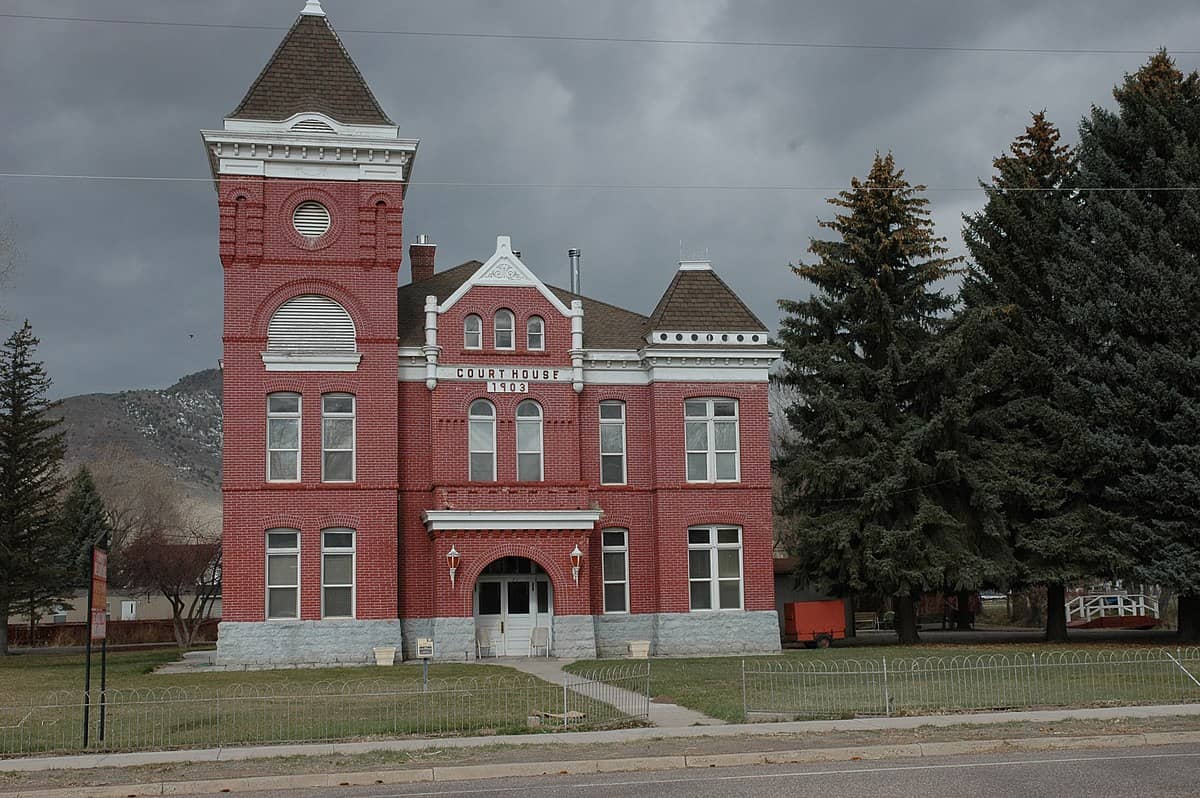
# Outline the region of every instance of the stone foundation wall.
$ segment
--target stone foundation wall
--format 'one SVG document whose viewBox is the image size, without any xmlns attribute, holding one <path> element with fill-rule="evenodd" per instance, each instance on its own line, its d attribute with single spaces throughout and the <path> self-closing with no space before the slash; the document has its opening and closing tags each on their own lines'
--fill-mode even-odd
<svg viewBox="0 0 1200 798">
<path fill-rule="evenodd" d="M 219 631 L 216 665 L 228 666 L 265 667 L 304 665 L 365 665 L 374 663 L 373 646 L 397 645 L 397 660 L 415 658 L 418 638 L 434 638 L 437 661 L 469 661 L 475 659 L 474 619 L 470 617 L 447 617 L 430 619 L 289 621 L 283 622 L 221 622 Z M 724 655 L 774 653 L 781 649 L 776 611 L 746 612 L 674 613 L 595 616 L 585 615 L 554 616 L 551 655 L 562 658 L 625 657 L 629 640 L 650 640 L 652 656 Z"/>
<path fill-rule="evenodd" d="M 553 621 L 553 629 L 551 654 L 556 657 L 577 659 L 597 657 L 594 617 L 589 615 L 570 615 L 568 616 L 554 616 Z"/>
<path fill-rule="evenodd" d="M 404 640 L 401 620 L 340 620 L 328 619 L 319 621 L 221 622 L 218 627 L 216 663 L 220 665 L 263 667 L 304 664 L 337 666 L 346 665 L 365 665 L 374 663 L 373 646 L 397 646 L 397 659 Z"/>
<path fill-rule="evenodd" d="M 775 653 L 781 651 L 781 644 L 776 610 L 763 611 L 690 613 L 661 613 L 656 617 L 656 632 L 651 651 L 652 655 L 730 655 L 748 653 Z"/>
</svg>

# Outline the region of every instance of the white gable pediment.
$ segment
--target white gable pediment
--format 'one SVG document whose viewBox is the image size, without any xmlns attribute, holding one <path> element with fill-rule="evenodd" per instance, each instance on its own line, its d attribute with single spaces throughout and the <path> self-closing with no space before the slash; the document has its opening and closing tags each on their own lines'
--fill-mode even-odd
<svg viewBox="0 0 1200 798">
<path fill-rule="evenodd" d="M 496 249 L 493 255 L 466 281 L 439 306 L 438 313 L 444 313 L 455 304 L 474 286 L 532 287 L 540 292 L 564 317 L 571 316 L 571 310 L 535 275 L 527 268 L 513 252 L 509 236 L 498 236 Z"/>
</svg>

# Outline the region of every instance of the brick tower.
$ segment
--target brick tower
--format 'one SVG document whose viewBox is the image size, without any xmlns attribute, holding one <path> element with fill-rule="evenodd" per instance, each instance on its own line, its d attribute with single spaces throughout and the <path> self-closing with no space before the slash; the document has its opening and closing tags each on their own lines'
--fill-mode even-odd
<svg viewBox="0 0 1200 798">
<path fill-rule="evenodd" d="M 363 661 L 373 646 L 401 646 L 397 576 L 397 273 L 401 264 L 403 200 L 418 142 L 404 137 L 382 109 L 326 17 L 318 0 L 310 0 L 222 129 L 202 132 L 218 193 L 224 292 L 223 614 L 217 658 L 225 662 Z"/>
</svg>

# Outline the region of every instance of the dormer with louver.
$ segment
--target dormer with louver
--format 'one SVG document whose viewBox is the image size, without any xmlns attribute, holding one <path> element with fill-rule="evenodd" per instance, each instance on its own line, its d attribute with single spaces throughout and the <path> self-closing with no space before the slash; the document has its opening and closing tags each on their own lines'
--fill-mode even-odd
<svg viewBox="0 0 1200 798">
<path fill-rule="evenodd" d="M 274 313 L 269 323 L 267 349 L 261 355 L 267 371 L 356 371 L 362 356 L 357 350 L 356 329 L 353 319 L 343 306 L 328 297 L 317 295 L 301 295 L 284 302 Z"/>
</svg>

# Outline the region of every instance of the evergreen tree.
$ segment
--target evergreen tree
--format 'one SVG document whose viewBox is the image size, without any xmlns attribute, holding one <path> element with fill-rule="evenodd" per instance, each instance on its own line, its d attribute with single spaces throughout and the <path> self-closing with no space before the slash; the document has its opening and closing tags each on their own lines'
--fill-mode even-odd
<svg viewBox="0 0 1200 798">
<path fill-rule="evenodd" d="M 977 520 L 1008 540 L 1021 568 L 1015 579 L 1047 586 L 1047 640 L 1066 640 L 1065 583 L 1113 571 L 1125 558 L 1103 532 L 1103 526 L 1076 478 L 1079 464 L 1073 458 L 1073 417 L 1055 386 L 1071 364 L 1063 362 L 1064 309 L 1051 286 L 1067 217 L 1074 199 L 1065 190 L 1072 178 L 1075 163 L 1068 147 L 1061 145 L 1058 129 L 1039 112 L 1006 153 L 993 161 L 997 173 L 985 188 L 987 200 L 982 211 L 965 217 L 963 236 L 971 258 L 960 296 L 962 303 L 947 340 L 957 356 L 954 396 L 948 407 L 961 431 L 962 465 Z"/>
<path fill-rule="evenodd" d="M 65 451 L 65 435 L 60 428 L 62 421 L 49 415 L 55 406 L 46 396 L 51 384 L 40 362 L 33 359 L 37 343 L 28 321 L 8 338 L 0 352 L 0 618 L 7 619 L 10 611 L 32 600 L 36 610 L 67 587 L 60 582 L 62 546 L 57 499 L 61 486 L 59 471 Z M 7 623 L 0 623 L 0 655 L 8 654 Z"/>
<path fill-rule="evenodd" d="M 87 587 L 90 575 L 92 547 L 99 546 L 107 550 L 111 548 L 112 532 L 107 510 L 89 469 L 85 466 L 80 466 L 70 481 L 59 515 L 59 541 L 64 549 L 58 561 L 65 572 L 62 576 L 62 583 L 70 588 Z M 112 558 L 110 553 L 110 571 Z"/>
<path fill-rule="evenodd" d="M 1200 150 L 1200 75 L 1181 73 L 1162 50 L 1114 90 L 1116 112 L 1094 107 L 1081 124 L 1078 157 L 1078 202 L 1073 206 L 1064 251 L 1051 286 L 1069 310 L 1063 351 L 1072 367 L 1064 383 L 1079 439 L 1073 455 L 1082 469 L 1081 486 L 1101 513 L 1103 527 L 1097 531 L 1111 536 L 1138 559 L 1131 575 L 1178 590 L 1180 635 L 1191 640 L 1200 636 L 1200 368 Z"/>
<path fill-rule="evenodd" d="M 940 589 L 981 564 L 965 545 L 962 523 L 942 505 L 934 491 L 941 480 L 957 479 L 955 463 L 930 452 L 930 440 L 941 436 L 929 426 L 938 404 L 929 356 L 953 301 L 935 286 L 955 272 L 956 258 L 948 258 L 943 239 L 935 235 L 921 186 L 911 186 L 889 155 L 876 157 L 866 181 L 852 179 L 851 188 L 828 201 L 842 211 L 819 225 L 837 234 L 834 240 L 811 239 L 809 250 L 816 262 L 793 267 L 794 274 L 814 285 L 817 291 L 805 301 L 783 300 L 780 339 L 786 365 L 781 381 L 795 387 L 801 399 L 786 411 L 798 439 L 788 444 L 777 466 L 785 483 L 788 508 L 796 519 L 790 548 L 800 559 L 799 576 L 842 595 L 872 590 L 895 598 L 898 632 L 902 643 L 917 640 L 915 601 L 925 590 Z"/>
</svg>

